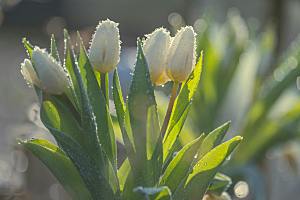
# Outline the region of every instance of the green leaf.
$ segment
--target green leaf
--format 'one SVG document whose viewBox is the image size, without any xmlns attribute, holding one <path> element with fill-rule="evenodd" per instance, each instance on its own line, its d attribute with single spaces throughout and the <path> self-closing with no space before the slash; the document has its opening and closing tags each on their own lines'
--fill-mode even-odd
<svg viewBox="0 0 300 200">
<path fill-rule="evenodd" d="M 274 72 L 274 76 L 265 81 L 264 86 L 261 91 L 260 96 L 251 109 L 248 115 L 248 122 L 246 125 L 246 129 L 254 128 L 261 124 L 275 103 L 285 90 L 293 84 L 294 84 L 298 76 L 300 76 L 300 63 L 299 65 L 300 57 L 300 37 L 294 42 L 293 42 L 286 55 Z"/>
<path fill-rule="evenodd" d="M 146 147 L 147 145 L 147 158 L 148 160 L 152 158 L 154 152 L 159 138 L 160 136 L 160 128 L 157 111 L 155 104 L 154 106 L 149 107 L 147 113 L 147 137 L 146 135 L 147 142 Z M 160 142 L 162 142 L 161 140 Z"/>
<path fill-rule="evenodd" d="M 78 60 L 78 64 L 84 85 L 85 85 L 87 93 L 90 103 L 91 107 L 96 119 L 98 137 L 102 147 L 115 168 L 116 170 L 116 142 L 114 133 L 113 129 L 113 125 L 112 121 L 107 104 L 106 105 L 106 100 L 99 86 L 92 67 L 88 58 L 87 54 L 80 36 L 78 36 L 80 40 L 80 51 Z"/>
<path fill-rule="evenodd" d="M 32 57 L 32 52 L 34 48 L 34 46 L 30 44 L 28 40 L 25 38 L 23 38 L 22 41 L 25 48 L 30 58 Z"/>
<path fill-rule="evenodd" d="M 155 185 L 159 179 L 162 171 L 162 160 L 163 156 L 162 145 L 162 137 L 160 133 L 160 127 L 159 123 L 157 110 L 156 106 L 152 106 L 148 108 L 147 117 L 147 133 L 146 137 L 147 157 L 147 168 L 146 168 L 149 179 L 148 178 L 150 185 Z"/>
<path fill-rule="evenodd" d="M 203 142 L 203 144 L 200 148 L 199 152 L 198 157 L 201 158 L 212 149 L 216 146 L 220 144 L 222 141 L 225 135 L 229 128 L 230 124 L 230 122 L 226 122 L 226 123 L 219 127 L 214 130 L 207 135 Z"/>
<path fill-rule="evenodd" d="M 147 115 L 148 109 L 152 106 L 156 107 L 156 103 L 154 93 L 154 89 L 150 79 L 150 75 L 148 69 L 147 63 L 141 47 L 141 41 L 138 41 L 138 48 L 137 59 L 130 89 L 128 96 L 128 108 L 132 130 L 133 135 L 136 149 L 136 153 L 135 166 L 138 170 L 134 170 L 137 180 L 137 184 L 142 184 L 147 186 L 148 183 L 144 182 L 148 179 L 144 174 L 145 165 L 147 160 L 147 143 L 146 139 L 147 127 Z"/>
<path fill-rule="evenodd" d="M 90 155 L 85 152 L 77 142 L 73 140 L 67 135 L 60 131 L 56 129 L 46 125 L 46 126 L 50 131 L 59 145 L 68 156 L 73 163 L 76 167 L 78 171 L 90 192 L 93 198 L 98 200 L 115 199 L 115 196 L 110 184 L 105 177 L 102 169 L 97 166 L 99 166 L 98 161 L 90 157 Z"/>
<path fill-rule="evenodd" d="M 59 147 L 58 147 L 46 140 L 38 139 L 31 139 L 33 140 L 23 141 L 20 142 L 25 148 L 31 152 L 43 162 L 53 174 L 62 185 L 67 192 L 71 195 L 72 199 L 76 200 L 80 200 L 84 199 L 88 200 L 92 200 L 92 198 L 77 170 L 69 159 Z"/>
<path fill-rule="evenodd" d="M 184 124 L 180 124 L 181 128 L 177 129 L 177 130 L 173 127 L 178 126 L 179 122 L 184 123 L 185 119 L 186 118 L 188 109 L 187 109 L 190 105 L 193 97 L 198 87 L 202 70 L 203 54 L 201 51 L 201 54 L 197 63 L 194 70 L 192 72 L 186 82 L 183 84 L 174 104 L 170 119 L 166 133 L 164 137 L 164 160 L 170 156 L 173 152 L 169 151 L 175 143 L 178 138 L 180 131 Z M 185 116 L 184 118 L 182 117 Z"/>
<path fill-rule="evenodd" d="M 128 177 L 131 170 L 131 168 L 130 163 L 128 159 L 125 159 L 122 164 L 118 171 L 118 178 L 120 186 L 120 191 L 122 192 L 124 188 L 127 178 Z"/>
<path fill-rule="evenodd" d="M 114 71 L 113 78 L 113 97 L 116 109 L 118 120 L 120 124 L 122 124 L 125 117 L 125 109 L 126 109 L 122 93 L 120 82 L 117 69 Z"/>
<path fill-rule="evenodd" d="M 133 172 L 133 170 L 132 169 L 129 173 L 125 183 L 124 188 L 122 194 L 122 198 L 120 198 L 126 200 L 124 199 L 136 200 L 140 200 L 142 199 L 142 195 L 139 193 L 133 192 L 134 188 L 136 188 L 136 183 L 135 178 Z"/>
<path fill-rule="evenodd" d="M 78 110 L 79 110 L 79 105 L 78 100 L 75 93 L 72 81 L 71 76 L 68 76 L 69 82 L 69 86 L 65 91 L 65 93 L 68 98 L 72 103 L 74 107 Z M 52 33 L 51 37 L 50 54 L 61 66 L 61 62 L 54 35 Z M 62 66 L 65 71 L 68 72 L 68 69 L 66 68 L 66 64 L 68 64 L 69 68 L 73 68 L 70 65 L 74 64 L 69 62 L 71 61 L 66 59 L 68 58 L 65 58 L 65 62 Z M 68 44 L 68 38 L 65 38 L 65 53 L 67 53 L 67 51 L 70 51 Z"/>
<path fill-rule="evenodd" d="M 192 173 L 188 177 L 184 187 L 184 193 L 180 192 L 178 194 L 179 198 L 176 197 L 176 199 L 181 199 L 196 200 L 203 196 L 208 188 L 211 181 L 219 169 L 219 168 L 240 142 L 243 138 L 239 136 L 236 136 L 230 140 L 221 144 L 213 149 L 209 152 L 201 159 L 197 163 L 194 167 Z M 179 195 L 185 195 L 182 197 Z"/>
<path fill-rule="evenodd" d="M 72 65 L 74 73 L 78 82 L 78 84 L 80 95 L 81 102 L 80 109 L 81 113 L 80 114 L 82 127 L 85 132 L 86 136 L 84 139 L 87 147 L 86 151 L 93 157 L 98 160 L 100 165 L 99 167 L 103 167 L 104 165 L 104 156 L 99 144 L 97 134 L 97 126 L 94 115 L 88 96 L 87 91 L 85 90 L 83 81 L 80 72 L 79 65 L 76 61 L 75 65 Z"/>
<path fill-rule="evenodd" d="M 202 133 L 202 135 L 188 144 L 183 147 L 176 155 L 170 163 L 166 169 L 162 177 L 161 178 L 159 186 L 160 185 L 167 185 L 172 192 L 173 194 L 177 187 L 183 187 L 180 183 L 185 181 L 189 172 L 196 155 L 202 143 L 205 136 Z"/>
<path fill-rule="evenodd" d="M 43 119 L 47 121 L 47 123 L 58 130 L 59 130 L 67 134 L 73 139 L 83 146 L 84 146 L 84 137 L 82 128 L 72 112 L 66 105 L 56 97 L 54 96 L 47 96 L 47 99 L 42 102 L 42 105 L 43 109 L 41 109 L 41 114 Z"/>
<path fill-rule="evenodd" d="M 97 132 L 97 126 L 92 108 L 86 91 L 84 85 L 80 72 L 78 65 L 74 64 L 73 67 L 74 74 L 77 80 L 80 94 L 81 104 L 81 122 L 82 126 L 85 131 L 86 137 L 84 137 L 87 148 L 81 150 L 88 153 L 90 157 L 86 159 L 92 159 L 94 167 L 100 171 L 101 175 L 101 179 L 106 178 L 104 179 L 109 180 L 109 183 L 114 191 L 114 192 L 118 192 L 119 188 L 117 185 L 118 184 L 115 167 L 112 166 L 105 153 L 101 147 L 98 141 Z M 79 163 L 77 167 L 80 167 Z M 53 130 L 52 133 L 53 135 Z"/>
<path fill-rule="evenodd" d="M 166 164 L 175 151 L 176 142 L 183 127 L 185 121 L 189 112 L 191 105 L 192 104 L 189 104 L 182 114 L 179 119 L 173 127 L 169 132 L 168 137 L 163 142 L 163 158 L 164 164 Z"/>
<path fill-rule="evenodd" d="M 82 106 L 81 99 L 81 94 L 79 86 L 79 81 L 75 74 L 74 70 L 75 62 L 74 53 L 72 52 L 73 50 L 71 47 L 70 41 L 70 37 L 67 31 L 65 29 L 64 32 L 64 57 L 64 67 L 67 71 L 69 75 L 70 87 L 71 91 L 72 89 L 73 100 L 74 98 L 76 103 L 75 107 L 78 112 L 81 112 L 81 104 Z"/>
<path fill-rule="evenodd" d="M 231 178 L 221 173 L 217 173 L 213 179 L 209 187 L 209 192 L 214 194 L 218 196 L 219 196 L 229 188 L 232 183 Z"/>
<path fill-rule="evenodd" d="M 113 80 L 113 97 L 117 116 L 119 124 L 122 134 L 122 136 L 127 154 L 131 163 L 134 164 L 133 157 L 135 154 L 135 150 L 134 141 L 131 128 L 128 111 L 126 113 L 126 108 L 123 97 L 121 88 L 118 74 L 117 70 L 114 71 Z"/>
<path fill-rule="evenodd" d="M 88 137 L 88 142 L 90 145 L 89 153 L 95 161 L 96 168 L 100 169 L 103 175 L 109 183 L 114 191 L 112 192 L 118 193 L 119 189 L 117 177 L 116 154 L 116 147 L 114 135 L 112 128 L 112 121 L 105 99 L 102 94 L 89 61 L 85 50 L 81 41 L 79 58 L 77 63 L 75 63 L 79 65 L 74 65 L 74 72 L 77 79 L 80 92 L 81 106 L 81 121 L 83 129 L 87 131 Z"/>
<path fill-rule="evenodd" d="M 52 33 L 51 38 L 50 53 L 54 59 L 60 63 L 61 63 L 61 61 L 59 55 L 59 54 L 56 43 L 55 37 Z"/>
<path fill-rule="evenodd" d="M 105 73 L 100 73 L 100 86 L 103 94 L 106 100 L 107 105 L 109 106 L 109 73 L 107 72 Z"/>
<path fill-rule="evenodd" d="M 171 200 L 172 198 L 172 196 L 171 192 L 167 186 L 157 187 L 140 187 L 142 186 L 135 188 L 134 191 L 135 192 L 141 193 L 145 198 L 145 200 L 149 200 L 151 196 L 154 196 L 154 200 Z"/>
<path fill-rule="evenodd" d="M 233 160 L 235 162 L 238 164 L 243 164 L 251 161 L 255 159 L 261 159 L 265 153 L 270 147 L 283 142 L 290 140 L 296 136 L 299 125 L 300 117 L 300 102 L 297 102 L 283 114 L 277 118 L 273 118 L 265 120 L 264 124 L 258 130 L 259 134 L 256 135 L 256 137 L 250 137 L 248 141 L 240 144 L 239 150 L 239 154 L 234 155 Z"/>
</svg>

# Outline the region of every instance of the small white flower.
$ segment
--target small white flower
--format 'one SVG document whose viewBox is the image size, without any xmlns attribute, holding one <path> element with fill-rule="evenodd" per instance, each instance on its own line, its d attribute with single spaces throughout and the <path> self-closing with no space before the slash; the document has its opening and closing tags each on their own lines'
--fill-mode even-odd
<svg viewBox="0 0 300 200">
<path fill-rule="evenodd" d="M 104 73 L 112 71 L 117 65 L 119 63 L 120 57 L 120 38 L 119 33 L 118 24 L 114 22 L 107 19 L 107 20 L 100 22 L 96 29 L 96 31 L 92 39 L 89 51 L 89 57 L 90 61 L 95 69 L 100 72 Z"/>
<path fill-rule="evenodd" d="M 27 81 L 28 84 L 32 86 L 35 85 L 39 87 L 41 87 L 41 83 L 34 69 L 30 60 L 29 59 L 25 59 L 21 65 L 21 73 L 26 81 Z"/>
<path fill-rule="evenodd" d="M 185 81 L 187 79 L 195 65 L 195 44 L 196 42 L 195 33 L 192 27 L 191 26 L 187 26 L 180 29 L 173 39 L 169 50 L 167 65 L 167 74 L 171 80 L 179 82 Z"/>
<path fill-rule="evenodd" d="M 35 85 L 38 87 L 51 94 L 62 94 L 68 86 L 69 84 L 66 72 L 63 69 L 54 59 L 54 58 L 49 55 L 45 50 L 38 48 L 40 47 L 35 47 L 32 53 L 32 63 L 27 59 L 24 60 L 24 63 L 21 64 L 21 71 L 26 81 L 33 85 Z"/>
<path fill-rule="evenodd" d="M 167 57 L 171 39 L 169 32 L 165 29 L 163 28 L 159 28 L 150 34 L 146 36 L 147 38 L 144 42 L 143 48 L 146 59 L 148 64 L 151 80 L 154 84 L 159 85 L 166 83 L 169 79 L 167 75 L 166 76 Z"/>
</svg>

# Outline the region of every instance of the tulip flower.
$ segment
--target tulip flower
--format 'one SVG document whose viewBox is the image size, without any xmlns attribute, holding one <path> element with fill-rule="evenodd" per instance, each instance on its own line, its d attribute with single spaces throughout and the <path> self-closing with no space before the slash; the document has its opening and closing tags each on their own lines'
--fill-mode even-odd
<svg viewBox="0 0 300 200">
<path fill-rule="evenodd" d="M 186 80 L 190 74 L 195 65 L 195 33 L 192 27 L 188 26 L 181 29 L 180 29 L 173 39 L 169 50 L 167 65 L 167 74 L 172 81 L 176 82 L 182 82 Z"/>
<path fill-rule="evenodd" d="M 147 37 L 144 43 L 143 48 L 146 59 L 148 64 L 150 75 L 151 80 L 154 84 L 159 85 L 166 83 L 169 79 L 166 73 L 167 59 L 168 51 L 170 44 L 171 38 L 169 33 L 166 29 L 162 28 L 160 28 L 155 30 L 155 31 L 148 35 L 145 36 Z"/>
<path fill-rule="evenodd" d="M 27 82 L 28 84 L 32 86 L 35 85 L 39 87 L 41 87 L 41 83 L 34 69 L 30 60 L 29 59 L 25 59 L 23 63 L 21 63 L 21 72 L 24 78 Z"/>
<path fill-rule="evenodd" d="M 120 59 L 120 38 L 119 33 L 118 24 L 114 22 L 109 20 L 105 20 L 105 21 L 100 22 L 96 29 L 96 31 L 92 39 L 89 51 L 89 57 L 90 61 L 95 69 L 96 70 L 102 73 L 106 73 L 112 71 L 117 65 Z"/>
<path fill-rule="evenodd" d="M 26 81 L 31 84 L 34 85 L 51 94 L 62 94 L 69 85 L 68 78 L 66 73 L 60 64 L 50 55 L 44 50 L 39 48 L 40 47 L 35 47 L 32 53 L 32 63 L 26 58 L 21 65 L 21 71 Z"/>
</svg>

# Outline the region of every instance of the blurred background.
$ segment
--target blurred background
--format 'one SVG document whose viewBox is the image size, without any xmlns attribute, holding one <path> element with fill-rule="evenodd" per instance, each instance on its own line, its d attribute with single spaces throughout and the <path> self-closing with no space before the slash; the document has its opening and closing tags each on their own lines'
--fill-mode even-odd
<svg viewBox="0 0 300 200">
<path fill-rule="evenodd" d="M 210 103 L 205 109 L 197 106 L 193 108 L 197 114 L 198 109 L 211 111 L 209 105 L 218 110 L 214 116 L 209 118 L 211 121 L 196 127 L 197 120 L 204 121 L 192 116 L 186 128 L 192 133 L 190 137 L 202 131 L 208 131 L 225 121 L 232 120 L 232 134 L 241 130 L 252 132 L 249 127 L 240 128 L 241 119 L 245 118 L 249 107 L 254 105 L 248 102 L 256 102 L 256 91 L 269 76 L 273 75 L 273 70 L 276 66 L 275 60 L 285 54 L 292 41 L 296 39 L 300 29 L 300 0 L 164 0 L 58 0 L 0 0 L 0 199 L 57 200 L 70 199 L 47 169 L 34 157 L 17 145 L 16 138 L 42 137 L 51 139 L 39 121 L 38 107 L 36 98 L 32 89 L 27 86 L 20 72 L 20 64 L 27 55 L 20 40 L 24 37 L 43 48 L 48 48 L 51 34 L 55 34 L 60 50 L 63 50 L 63 28 L 69 29 L 72 37 L 79 30 L 87 47 L 92 33 L 99 20 L 110 19 L 119 23 L 122 45 L 121 61 L 118 67 L 125 92 L 131 78 L 129 74 L 134 65 L 136 50 L 136 38 L 152 32 L 155 28 L 163 26 L 175 33 L 181 26 L 188 25 L 194 26 L 199 35 L 198 49 L 205 49 L 209 53 L 205 67 L 209 69 L 210 65 L 220 66 L 211 61 L 229 59 L 233 59 L 230 65 L 237 66 L 234 71 L 237 78 L 230 77 L 228 84 L 228 93 L 231 98 L 220 95 L 215 98 L 224 99 L 219 109 Z M 231 169 L 225 171 L 234 176 L 235 181 L 231 189 L 233 199 L 263 199 L 280 200 L 284 198 L 291 199 L 300 199 L 300 174 L 300 147 L 297 141 L 299 135 L 282 139 L 283 143 L 269 144 L 261 150 L 251 154 L 247 160 L 236 158 L 238 164 L 233 164 Z M 291 80 L 290 89 L 285 91 L 285 99 L 281 98 L 279 106 L 267 115 L 270 116 L 290 110 L 292 104 L 299 101 L 296 78 Z M 222 55 L 233 46 L 240 50 L 230 57 L 210 56 L 214 53 Z M 228 41 L 224 46 L 224 40 L 228 39 L 230 30 L 224 31 L 224 26 L 230 26 L 234 33 L 234 42 Z M 208 105 L 202 102 L 201 97 L 208 98 L 210 94 L 201 94 L 195 102 L 201 105 Z M 298 125 L 293 127 L 292 132 L 299 133 L 298 118 L 293 121 Z M 243 82 L 253 82 L 252 86 L 242 87 Z M 205 81 L 201 87 L 211 91 Z M 252 89 L 253 94 L 241 92 Z M 281 71 L 277 72 L 277 77 L 285 73 Z M 255 79 L 257 70 L 260 78 Z M 237 69 L 247 69 L 247 71 L 235 70 Z M 250 145 L 255 145 L 255 140 Z M 257 187 L 252 188 L 251 184 Z"/>
</svg>

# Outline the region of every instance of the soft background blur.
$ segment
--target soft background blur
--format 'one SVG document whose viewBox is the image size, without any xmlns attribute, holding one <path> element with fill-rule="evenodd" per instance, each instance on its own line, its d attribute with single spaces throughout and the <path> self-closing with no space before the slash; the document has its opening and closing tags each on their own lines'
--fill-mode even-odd
<svg viewBox="0 0 300 200">
<path fill-rule="evenodd" d="M 38 105 L 36 105 L 36 98 L 32 89 L 28 88 L 20 73 L 20 64 L 26 56 L 26 54 L 21 42 L 22 37 L 26 37 L 33 43 L 45 48 L 49 46 L 50 34 L 55 33 L 61 49 L 63 44 L 62 31 L 66 27 L 73 35 L 77 29 L 81 32 L 83 38 L 87 45 L 98 21 L 108 18 L 120 23 L 119 27 L 122 41 L 122 57 L 119 69 L 125 88 L 130 78 L 129 73 L 134 64 L 136 38 L 150 32 L 157 27 L 163 26 L 173 30 L 185 24 L 197 26 L 197 19 L 205 13 L 211 14 L 216 22 L 224 22 L 229 9 L 237 8 L 244 19 L 255 26 L 262 27 L 270 24 L 275 28 L 277 40 L 275 54 L 279 55 L 300 32 L 300 0 L 294 0 L 172 0 L 72 0 L 0 0 L 0 199 L 58 200 L 69 199 L 60 186 L 44 166 L 36 159 L 23 150 L 17 145 L 16 138 L 49 137 L 38 121 Z M 286 173 L 284 177 L 272 178 L 270 188 L 274 188 L 270 199 L 281 199 L 286 195 L 293 196 L 293 199 L 298 199 L 300 180 L 300 176 Z M 281 169 L 282 161 L 275 154 L 270 162 L 275 175 Z"/>
</svg>

